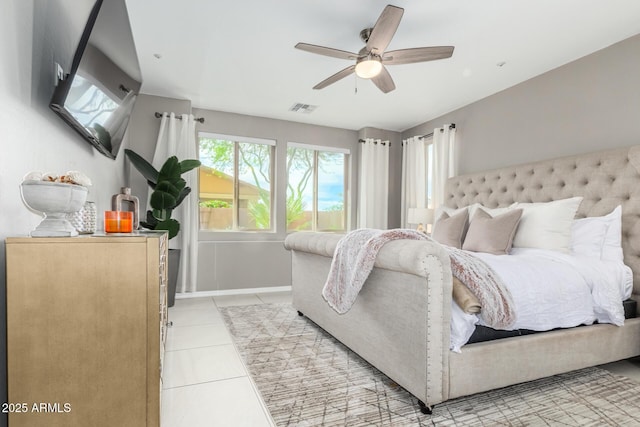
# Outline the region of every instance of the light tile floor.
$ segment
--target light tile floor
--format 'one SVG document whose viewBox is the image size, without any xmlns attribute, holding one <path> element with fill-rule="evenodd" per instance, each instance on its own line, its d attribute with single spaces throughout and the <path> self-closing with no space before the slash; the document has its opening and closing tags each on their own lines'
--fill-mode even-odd
<svg viewBox="0 0 640 427">
<path fill-rule="evenodd" d="M 291 302 L 291 292 L 268 293 L 199 298 L 177 299 L 174 306 L 169 309 L 169 319 L 173 324 L 168 331 L 163 376 L 162 405 L 162 427 L 257 426 L 274 426 L 273 422 L 234 345 L 217 307 L 285 302 Z"/>
<path fill-rule="evenodd" d="M 162 397 L 162 427 L 257 426 L 274 426 L 273 422 L 234 345 L 218 309 L 225 306 L 291 302 L 290 292 L 279 292 L 202 298 L 178 299 L 169 310 L 169 318 L 173 323 L 168 332 L 166 347 Z M 640 357 L 600 366 L 614 373 L 628 377 L 640 383 Z"/>
</svg>

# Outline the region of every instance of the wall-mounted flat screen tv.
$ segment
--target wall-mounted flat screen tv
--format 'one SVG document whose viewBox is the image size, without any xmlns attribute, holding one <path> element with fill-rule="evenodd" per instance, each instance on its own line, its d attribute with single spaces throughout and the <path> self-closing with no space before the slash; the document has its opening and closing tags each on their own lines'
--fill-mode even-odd
<svg viewBox="0 0 640 427">
<path fill-rule="evenodd" d="M 50 108 L 105 156 L 115 159 L 128 126 L 129 118 L 141 85 L 141 75 L 125 1 L 121 0 L 97 0 L 92 9 L 74 56 L 71 68 L 68 73 L 59 73 L 58 82 L 50 103 Z"/>
</svg>

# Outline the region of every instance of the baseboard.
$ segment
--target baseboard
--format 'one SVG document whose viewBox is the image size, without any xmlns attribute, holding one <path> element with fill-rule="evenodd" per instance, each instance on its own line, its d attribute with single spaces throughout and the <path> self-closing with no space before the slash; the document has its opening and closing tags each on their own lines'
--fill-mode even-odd
<svg viewBox="0 0 640 427">
<path fill-rule="evenodd" d="M 253 294 L 260 293 L 270 293 L 291 291 L 292 287 L 290 286 L 280 286 L 278 287 L 250 288 L 244 289 L 236 289 L 212 291 L 201 291 L 185 293 L 176 293 L 176 299 L 184 299 L 205 297 L 209 297 L 233 295 Z"/>
</svg>

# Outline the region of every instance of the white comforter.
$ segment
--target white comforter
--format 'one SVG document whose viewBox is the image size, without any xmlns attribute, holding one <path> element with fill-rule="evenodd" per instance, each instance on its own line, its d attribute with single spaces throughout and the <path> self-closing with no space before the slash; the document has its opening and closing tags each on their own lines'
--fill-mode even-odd
<svg viewBox="0 0 640 427">
<path fill-rule="evenodd" d="M 494 255 L 483 253 L 472 253 L 490 265 L 501 278 L 511 293 L 514 301 L 517 320 L 512 329 L 528 329 L 538 331 L 592 324 L 596 321 L 600 323 L 610 323 L 620 326 L 624 324 L 624 313 L 622 301 L 630 297 L 632 290 L 632 270 L 622 263 L 564 254 L 558 252 L 536 249 L 517 248 L 512 250 L 511 255 Z M 483 324 L 481 317 L 464 313 L 453 301 L 452 312 L 451 339 L 451 350 L 458 351 L 467 342 L 474 331 L 476 324 Z"/>
</svg>

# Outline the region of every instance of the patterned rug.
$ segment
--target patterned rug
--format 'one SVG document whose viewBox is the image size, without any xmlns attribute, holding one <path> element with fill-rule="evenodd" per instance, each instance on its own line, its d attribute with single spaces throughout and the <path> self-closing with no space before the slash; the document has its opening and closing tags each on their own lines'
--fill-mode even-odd
<svg viewBox="0 0 640 427">
<path fill-rule="evenodd" d="M 273 418 L 278 426 L 480 426 L 640 426 L 640 384 L 598 368 L 590 368 L 437 404 L 431 416 L 422 414 L 414 397 L 305 317 L 299 317 L 289 303 L 220 308 L 237 347 Z"/>
</svg>

